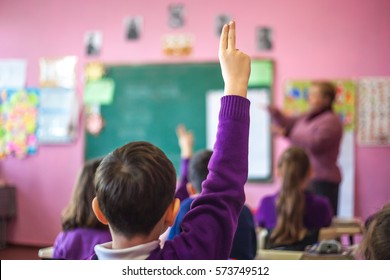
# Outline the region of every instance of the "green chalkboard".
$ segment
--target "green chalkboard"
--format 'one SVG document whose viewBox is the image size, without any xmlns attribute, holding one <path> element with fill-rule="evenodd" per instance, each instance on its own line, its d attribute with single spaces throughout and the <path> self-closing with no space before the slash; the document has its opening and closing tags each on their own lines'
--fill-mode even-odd
<svg viewBox="0 0 390 280">
<path fill-rule="evenodd" d="M 115 86 L 113 104 L 101 106 L 101 113 L 105 121 L 105 127 L 97 137 L 86 133 L 86 159 L 102 156 L 131 141 L 149 141 L 162 149 L 173 162 L 177 171 L 180 163 L 180 152 L 175 131 L 177 125 L 181 123 L 185 124 L 187 128 L 193 130 L 195 137 L 195 150 L 206 148 L 206 91 L 223 89 L 223 81 L 219 63 L 206 63 L 202 64 L 179 64 L 106 66 L 106 77 L 113 79 Z"/>
<path fill-rule="evenodd" d="M 171 160 L 178 172 L 180 161 L 180 152 L 175 131 L 178 124 L 183 123 L 188 129 L 192 130 L 195 136 L 195 150 L 207 148 L 207 120 L 206 115 L 210 113 L 210 108 L 206 105 L 208 91 L 222 91 L 224 86 L 219 63 L 187 64 L 130 65 L 106 65 L 106 77 L 112 80 L 115 85 L 115 90 L 112 104 L 101 106 L 101 113 L 106 125 L 97 137 L 86 133 L 86 159 L 102 156 L 131 141 L 148 141 L 162 149 Z M 269 180 L 272 175 L 272 153 L 271 136 L 268 117 L 259 115 L 259 105 L 257 100 L 251 108 L 251 128 L 254 132 L 250 134 L 250 156 L 249 161 L 250 179 L 257 180 Z M 253 60 L 252 65 L 252 71 L 249 85 L 250 89 L 263 90 L 255 96 L 260 101 L 261 95 L 266 98 L 263 107 L 271 101 L 273 73 L 273 62 L 268 60 Z M 260 144 L 264 151 L 257 149 Z M 217 102 L 211 106 L 219 106 L 219 102 Z"/>
</svg>

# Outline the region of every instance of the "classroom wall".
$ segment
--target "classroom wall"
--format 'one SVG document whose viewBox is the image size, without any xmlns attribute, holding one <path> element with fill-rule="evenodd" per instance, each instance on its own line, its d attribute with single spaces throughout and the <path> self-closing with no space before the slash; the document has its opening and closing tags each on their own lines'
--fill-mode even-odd
<svg viewBox="0 0 390 280">
<path fill-rule="evenodd" d="M 186 26 L 177 30 L 172 30 L 168 27 L 167 5 L 176 1 L 161 0 L 155 1 L 83 0 L 0 0 L 0 58 L 23 58 L 28 60 L 28 86 L 38 86 L 38 59 L 44 56 L 78 55 L 78 95 L 81 96 L 81 72 L 87 60 L 84 56 L 83 39 L 86 30 L 102 30 L 104 39 L 102 52 L 99 60 L 109 62 L 132 63 L 181 61 L 181 59 L 164 57 L 161 50 L 161 38 L 163 34 L 184 32 L 193 34 L 195 39 L 194 52 L 186 61 L 217 61 L 218 39 L 214 34 L 215 15 L 225 12 L 237 20 L 238 47 L 252 56 L 274 58 L 276 66 L 275 103 L 281 106 L 283 81 L 293 78 L 346 78 L 366 76 L 390 76 L 389 51 L 390 47 L 389 18 L 390 2 L 386 0 L 343 0 L 295 0 L 291 1 L 275 0 L 211 1 L 201 0 L 193 1 L 185 0 L 179 1 L 185 4 Z M 22 160 L 10 159 L 1 162 L 1 168 L 6 177 L 17 186 L 18 217 L 9 227 L 9 242 L 40 245 L 51 244 L 60 229 L 60 213 L 69 200 L 75 178 L 83 160 L 84 131 L 80 130 L 80 136 L 74 144 L 63 146 L 41 146 L 38 155 Z M 355 214 L 365 217 L 390 199 L 389 148 L 370 148 L 356 147 L 356 189 Z M 139 42 L 125 42 L 123 34 L 123 18 L 130 15 L 142 15 L 144 19 L 144 31 Z M 254 37 L 254 26 L 267 25 L 274 29 L 274 50 L 268 54 L 256 51 Z M 250 184 L 246 185 L 247 203 L 254 209 L 262 195 L 275 192 L 279 186 L 277 182 L 268 184 Z M 288 143 L 279 139 L 275 141 L 275 159 L 279 156 Z"/>
</svg>

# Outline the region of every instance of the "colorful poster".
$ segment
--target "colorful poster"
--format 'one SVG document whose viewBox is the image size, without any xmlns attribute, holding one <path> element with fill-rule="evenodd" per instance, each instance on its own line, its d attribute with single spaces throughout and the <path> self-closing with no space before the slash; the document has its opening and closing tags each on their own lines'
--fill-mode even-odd
<svg viewBox="0 0 390 280">
<path fill-rule="evenodd" d="M 373 146 L 377 146 L 390 145 L 390 78 L 366 78 L 359 81 L 358 113 L 358 142 L 360 145 Z"/>
<path fill-rule="evenodd" d="M 356 86 L 354 81 L 348 80 L 336 80 L 334 83 L 337 89 L 336 98 L 333 108 L 338 115 L 344 126 L 344 130 L 349 131 L 353 130 L 355 125 L 355 106 Z M 308 92 L 311 82 L 309 81 L 289 81 L 286 85 L 284 104 L 284 112 L 289 115 L 298 115 L 307 111 L 309 107 L 308 104 Z"/>
<path fill-rule="evenodd" d="M 36 135 L 37 125 L 37 120 L 39 101 L 39 90 L 35 89 L 23 89 L 21 90 L 2 90 L 0 98 L 0 158 L 4 158 L 7 156 L 13 155 L 19 158 L 23 158 L 27 155 L 36 153 L 37 149 L 37 139 Z"/>
</svg>

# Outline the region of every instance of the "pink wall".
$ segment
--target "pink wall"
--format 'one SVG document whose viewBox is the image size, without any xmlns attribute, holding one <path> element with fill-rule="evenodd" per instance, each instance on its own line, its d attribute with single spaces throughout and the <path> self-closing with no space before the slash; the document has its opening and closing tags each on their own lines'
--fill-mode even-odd
<svg viewBox="0 0 390 280">
<path fill-rule="evenodd" d="M 195 48 L 190 61 L 217 60 L 218 39 L 213 32 L 215 14 L 222 12 L 230 14 L 237 20 L 238 38 L 238 47 L 253 56 L 274 58 L 276 65 L 275 101 L 278 106 L 282 104 L 282 90 L 284 80 L 292 78 L 345 78 L 365 76 L 390 76 L 389 51 L 390 47 L 389 18 L 390 2 L 386 0 L 341 1 L 335 0 L 297 0 L 291 1 L 273 0 L 213 1 L 199 0 L 195 1 L 181 0 L 186 6 L 186 27 L 176 31 L 192 33 L 195 37 Z M 38 59 L 43 56 L 77 55 L 79 59 L 78 68 L 79 81 L 86 61 L 83 52 L 83 35 L 86 30 L 102 30 L 104 38 L 104 43 L 100 60 L 109 62 L 134 63 L 174 61 L 180 60 L 164 58 L 161 51 L 161 35 L 172 32 L 167 25 L 167 5 L 175 1 L 162 0 L 154 1 L 103 0 L 99 1 L 55 0 L 0 0 L 0 58 L 24 58 L 28 60 L 28 86 L 38 86 Z M 82 163 L 84 138 L 80 137 L 76 143 L 68 146 L 41 147 L 38 155 L 24 160 L 8 159 L 1 163 L 3 171 L 9 180 L 16 184 L 18 192 L 18 219 L 9 227 L 9 241 L 14 243 L 37 244 L 51 244 L 60 229 L 59 215 L 69 199 L 77 172 Z M 365 217 L 390 198 L 389 148 L 364 148 L 356 147 L 356 214 Z M 123 18 L 130 15 L 143 15 L 145 32 L 139 42 L 125 42 L 123 38 Z M 259 25 L 270 25 L 274 31 L 274 50 L 267 54 L 258 53 L 255 48 L 254 27 Z M 261 196 L 276 191 L 277 184 L 247 185 L 247 203 L 255 208 Z M 276 158 L 287 143 L 277 139 L 275 153 Z M 81 97 L 80 82 L 78 92 Z"/>
</svg>

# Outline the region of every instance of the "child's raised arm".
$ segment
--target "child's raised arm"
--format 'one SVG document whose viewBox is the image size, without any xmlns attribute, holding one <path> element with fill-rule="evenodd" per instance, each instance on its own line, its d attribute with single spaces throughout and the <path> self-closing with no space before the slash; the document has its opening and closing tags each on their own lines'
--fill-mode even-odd
<svg viewBox="0 0 390 280">
<path fill-rule="evenodd" d="M 234 236 L 237 226 L 238 218 L 245 200 L 244 185 L 247 179 L 248 171 L 249 112 L 250 102 L 246 99 L 248 82 L 250 71 L 250 60 L 247 55 L 236 49 L 235 42 L 235 23 L 231 22 L 228 26 L 224 26 L 221 37 L 219 53 L 222 73 L 225 84 L 225 96 L 221 100 L 221 104 L 216 141 L 208 167 L 209 173 L 202 185 L 202 193 L 192 202 L 190 211 L 185 215 L 181 225 L 182 233 L 172 240 L 165 243 L 163 250 L 157 249 L 149 255 L 149 259 L 225 259 L 229 257 Z"/>
<path fill-rule="evenodd" d="M 182 201 L 190 196 L 189 195 L 186 187 L 188 180 L 188 167 L 190 158 L 192 157 L 194 141 L 194 137 L 192 131 L 188 131 L 185 126 L 181 124 L 177 127 L 176 132 L 181 152 L 181 157 L 180 178 L 177 187 L 175 197 Z"/>
</svg>

